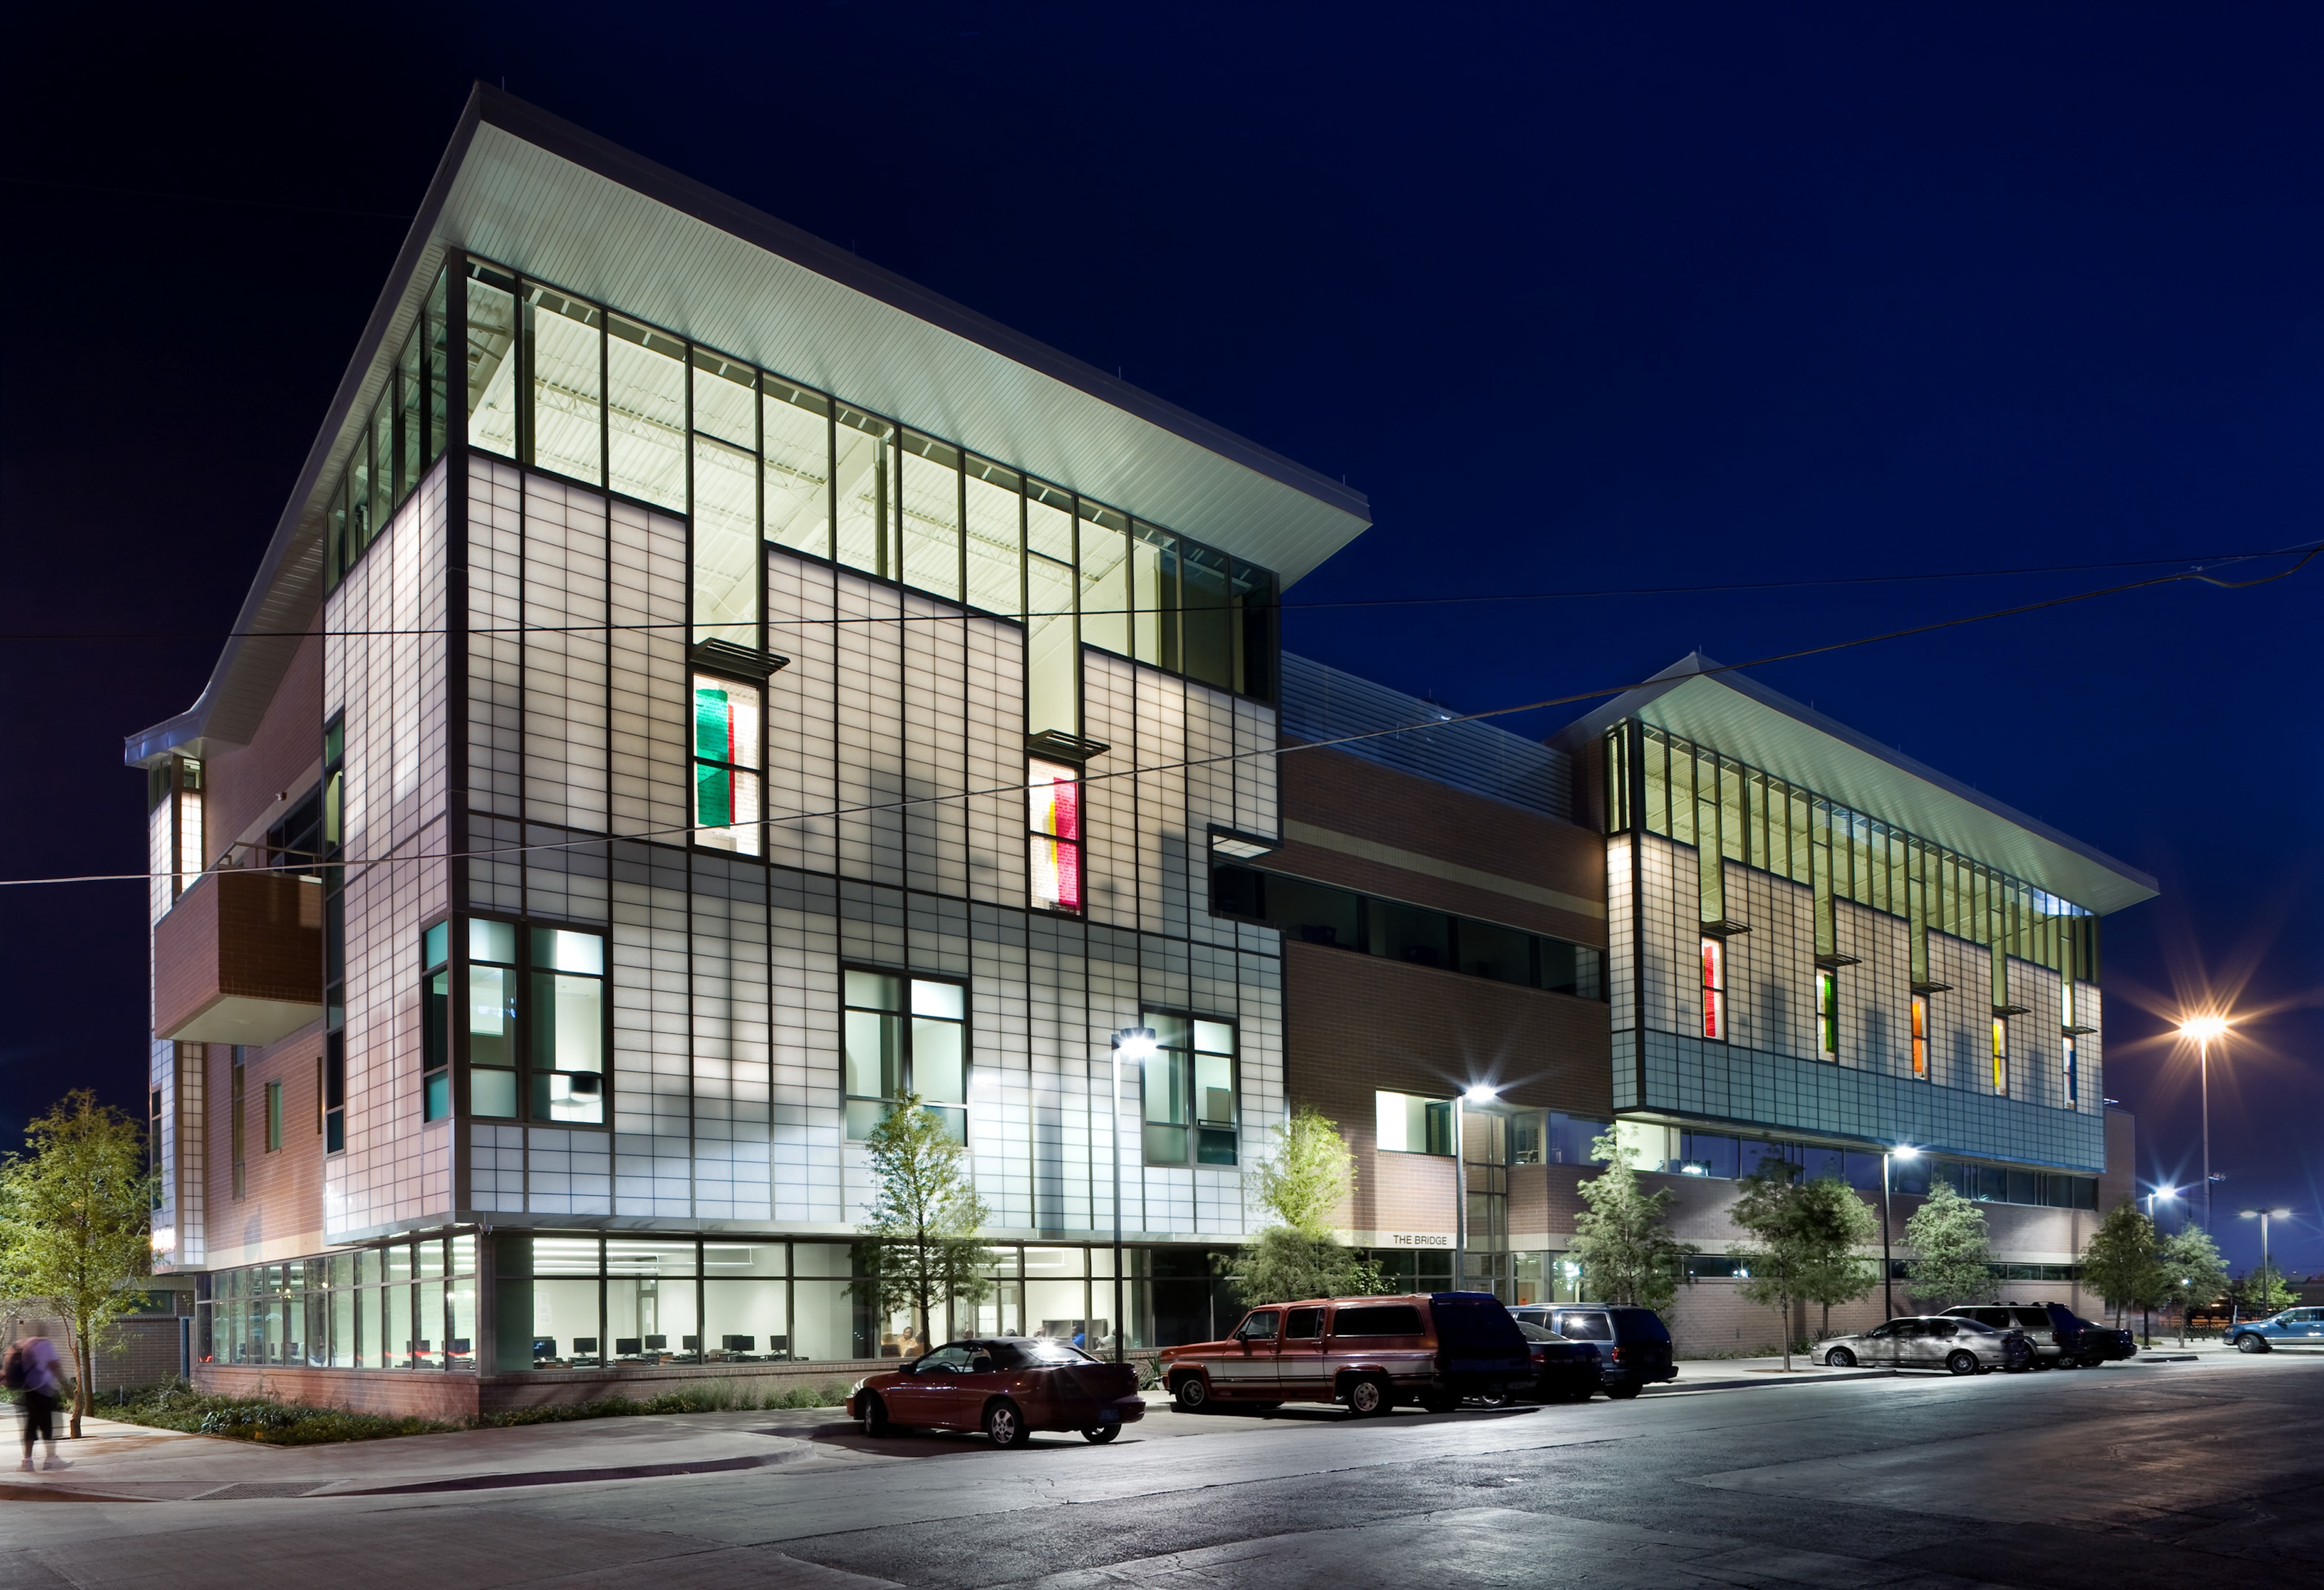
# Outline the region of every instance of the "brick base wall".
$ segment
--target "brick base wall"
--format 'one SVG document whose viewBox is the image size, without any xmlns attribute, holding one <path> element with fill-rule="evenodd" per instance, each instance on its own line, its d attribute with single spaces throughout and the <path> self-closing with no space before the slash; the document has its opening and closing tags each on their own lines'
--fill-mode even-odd
<svg viewBox="0 0 2324 1590">
<path fill-rule="evenodd" d="M 607 1371 L 561 1371 L 485 1376 L 443 1372 L 271 1368 L 211 1364 L 198 1366 L 194 1378 L 198 1389 L 216 1394 L 271 1398 L 288 1403 L 451 1421 L 518 1409 L 577 1404 L 614 1394 L 641 1400 L 704 1382 L 730 1382 L 746 1387 L 762 1400 L 770 1393 L 799 1387 L 848 1386 L 865 1373 L 896 1366 L 893 1359 L 745 1365 L 669 1366 Z"/>
</svg>

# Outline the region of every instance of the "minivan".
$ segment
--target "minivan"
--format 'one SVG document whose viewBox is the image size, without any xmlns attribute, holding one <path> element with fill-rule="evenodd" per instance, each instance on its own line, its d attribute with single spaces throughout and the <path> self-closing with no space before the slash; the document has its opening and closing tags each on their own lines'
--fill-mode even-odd
<svg viewBox="0 0 2324 1590">
<path fill-rule="evenodd" d="M 1678 1379 L 1668 1328 L 1654 1310 L 1643 1307 L 1599 1304 L 1565 1305 L 1522 1305 L 1509 1311 L 1519 1320 L 1545 1327 L 1568 1340 L 1591 1345 L 1599 1356 L 1600 1386 L 1610 1398 L 1635 1398 L 1647 1384 Z"/>
</svg>

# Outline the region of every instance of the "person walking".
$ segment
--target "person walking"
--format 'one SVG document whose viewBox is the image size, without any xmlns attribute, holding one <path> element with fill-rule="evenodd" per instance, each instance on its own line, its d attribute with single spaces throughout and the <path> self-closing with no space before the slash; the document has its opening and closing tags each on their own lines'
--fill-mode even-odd
<svg viewBox="0 0 2324 1590">
<path fill-rule="evenodd" d="M 5 1377 L 8 1388 L 18 1391 L 23 1398 L 23 1456 L 19 1472 L 33 1472 L 32 1454 L 35 1439 L 45 1439 L 47 1448 L 44 1468 L 54 1471 L 70 1467 L 69 1462 L 57 1456 L 54 1418 L 63 1388 L 60 1360 L 54 1344 L 41 1335 L 22 1340 L 8 1351 Z"/>
</svg>

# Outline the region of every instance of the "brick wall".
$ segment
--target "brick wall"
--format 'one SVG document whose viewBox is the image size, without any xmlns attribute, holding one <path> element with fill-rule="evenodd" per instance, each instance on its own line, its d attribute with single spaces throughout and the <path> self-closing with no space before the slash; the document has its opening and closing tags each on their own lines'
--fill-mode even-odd
<svg viewBox="0 0 2324 1590">
<path fill-rule="evenodd" d="M 209 1266 L 217 1269 L 310 1256 L 327 1251 L 323 1225 L 323 1142 L 318 1124 L 318 1061 L 324 1049 L 319 1021 L 273 1045 L 245 1050 L 244 1089 L 244 1197 L 234 1197 L 232 1050 L 226 1044 L 209 1045 L 206 1070 L 207 1125 L 206 1186 Z M 265 1095 L 269 1082 L 281 1082 L 283 1093 L 283 1131 L 281 1149 L 270 1152 L 265 1146 Z"/>
<path fill-rule="evenodd" d="M 290 875 L 227 868 L 207 874 L 182 895 L 153 930 L 154 1036 L 164 1038 L 222 999 L 234 998 L 319 1005 L 322 996 L 322 890 Z"/>
<path fill-rule="evenodd" d="M 1267 864 L 1318 880 L 1593 945 L 1606 943 L 1604 852 L 1602 838 L 1593 831 L 1324 748 L 1280 757 L 1280 789 L 1287 843 Z M 1293 837 L 1300 827 L 1329 831 L 1341 844 Z M 1435 866 L 1401 864 L 1378 853 L 1384 848 Z"/>
<path fill-rule="evenodd" d="M 318 634 L 301 640 L 249 744 L 216 750 L 205 763 L 205 865 L 212 864 L 256 824 L 263 831 L 290 803 L 276 801 L 278 793 L 297 800 L 319 772 L 322 728 L 322 644 Z"/>
<path fill-rule="evenodd" d="M 1341 1224 L 1353 1231 L 1450 1232 L 1452 1219 L 1452 1167 L 1442 1158 L 1377 1151 L 1375 1092 L 1381 1089 L 1445 1097 L 1480 1081 L 1497 1085 L 1509 1104 L 1605 1115 L 1609 1112 L 1607 1010 L 1603 1003 L 1295 941 L 1286 945 L 1286 1088 L 1293 1104 L 1311 1104 L 1338 1123 L 1357 1158 L 1358 1187 Z M 1521 1168 L 1512 1173 L 1512 1230 L 1538 1230 L 1526 1219 L 1571 1217 L 1572 1167 Z M 1517 1214 L 1521 1195 L 1540 1216 Z"/>
<path fill-rule="evenodd" d="M 117 1320 L 99 1339 L 92 1373 L 92 1396 L 100 1401 L 123 1389 L 134 1390 L 163 1384 L 178 1377 L 181 1369 L 180 1320 L 171 1315 L 138 1316 Z M 36 1310 L 15 1317 L 0 1335 L 0 1347 L 36 1335 L 49 1336 L 69 1363 L 69 1335 L 61 1319 Z"/>
</svg>

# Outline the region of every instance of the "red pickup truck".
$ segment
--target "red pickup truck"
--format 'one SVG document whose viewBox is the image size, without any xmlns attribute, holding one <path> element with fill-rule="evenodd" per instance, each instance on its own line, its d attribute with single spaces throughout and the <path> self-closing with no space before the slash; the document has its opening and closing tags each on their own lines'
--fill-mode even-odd
<svg viewBox="0 0 2324 1590">
<path fill-rule="evenodd" d="M 1399 1402 L 1416 1403 L 1433 1411 L 1449 1410 L 1468 1396 L 1493 1397 L 1530 1384 L 1534 1373 L 1526 1342 L 1505 1307 L 1489 1293 L 1443 1292 L 1395 1297 L 1305 1300 L 1251 1308 L 1227 1340 L 1167 1348 L 1160 1355 L 1161 1376 L 1182 1411 L 1203 1411 L 1215 1402 L 1265 1407 L 1292 1401 L 1342 1403 L 1357 1418 L 1387 1413 Z"/>
</svg>

